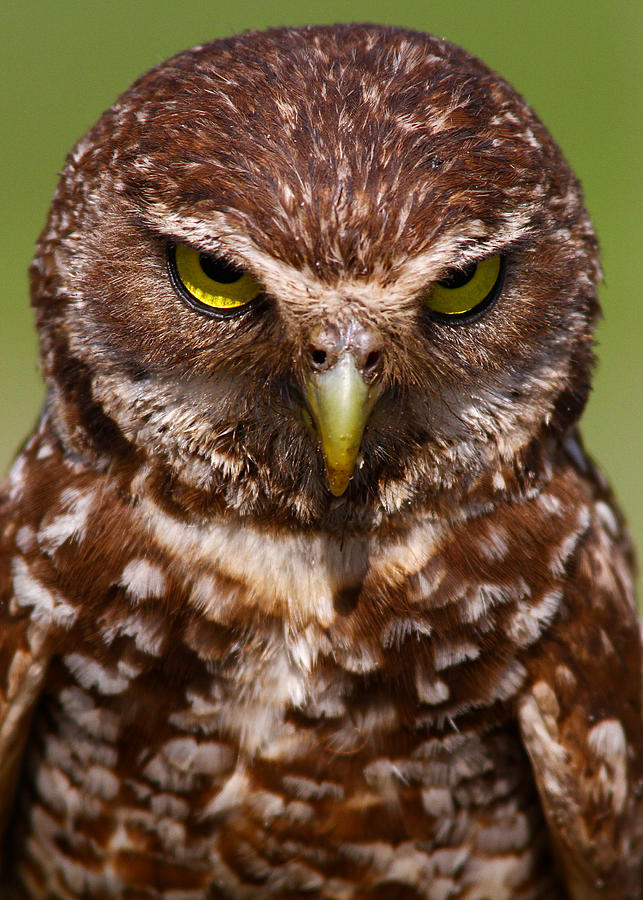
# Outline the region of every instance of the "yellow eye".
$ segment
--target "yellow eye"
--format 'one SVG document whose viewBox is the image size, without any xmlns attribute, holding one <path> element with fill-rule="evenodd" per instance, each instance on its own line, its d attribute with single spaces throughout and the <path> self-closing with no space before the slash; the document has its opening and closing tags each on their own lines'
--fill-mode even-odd
<svg viewBox="0 0 643 900">
<path fill-rule="evenodd" d="M 435 284 L 430 293 L 423 302 L 431 311 L 445 317 L 464 316 L 475 311 L 480 311 L 496 298 L 501 288 L 504 268 L 502 256 L 496 255 L 470 265 L 462 269 L 453 270 L 443 279 Z"/>
<path fill-rule="evenodd" d="M 169 246 L 168 257 L 170 274 L 174 287 L 189 304 L 203 312 L 222 315 L 234 313 L 251 303 L 262 291 L 262 287 L 252 275 L 215 256 L 202 253 L 184 243 Z"/>
</svg>

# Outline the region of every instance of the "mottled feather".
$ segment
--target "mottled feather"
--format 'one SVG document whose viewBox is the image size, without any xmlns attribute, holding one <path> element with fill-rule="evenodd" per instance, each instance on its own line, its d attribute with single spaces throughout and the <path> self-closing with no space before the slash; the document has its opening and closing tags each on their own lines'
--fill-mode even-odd
<svg viewBox="0 0 643 900">
<path fill-rule="evenodd" d="M 640 633 L 632 597 L 633 561 L 624 525 L 603 478 L 587 460 L 575 428 L 589 391 L 599 268 L 596 241 L 577 181 L 541 122 L 508 84 L 467 53 L 437 38 L 396 28 L 356 25 L 252 32 L 186 51 L 145 74 L 110 108 L 68 157 L 30 273 L 48 394 L 40 425 L 21 453 L 0 496 L 0 821 L 4 827 L 5 889 L 30 900 L 185 900 L 319 897 L 325 900 L 578 900 L 639 897 L 643 845 Z M 373 342 L 378 393 L 346 491 L 334 497 L 305 392 L 322 346 L 355 359 L 363 336 Z M 258 302 L 225 319 L 201 314 L 175 289 L 168 247 L 180 242 L 249 271 L 263 287 Z M 457 321 L 430 314 L 424 302 L 438 280 L 498 253 L 504 259 L 502 290 L 477 315 Z"/>
</svg>

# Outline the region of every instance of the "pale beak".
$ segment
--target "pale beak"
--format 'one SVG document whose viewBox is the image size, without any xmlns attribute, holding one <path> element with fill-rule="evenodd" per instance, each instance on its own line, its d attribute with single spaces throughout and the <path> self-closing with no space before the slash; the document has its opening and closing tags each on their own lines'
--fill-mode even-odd
<svg viewBox="0 0 643 900">
<path fill-rule="evenodd" d="M 305 394 L 310 412 L 316 426 L 325 462 L 330 491 L 338 498 L 344 493 L 353 474 L 366 425 L 373 407 L 382 389 L 378 381 L 368 385 L 357 367 L 353 355 L 345 350 L 331 367 L 322 372 L 311 374 L 305 384 Z"/>
</svg>

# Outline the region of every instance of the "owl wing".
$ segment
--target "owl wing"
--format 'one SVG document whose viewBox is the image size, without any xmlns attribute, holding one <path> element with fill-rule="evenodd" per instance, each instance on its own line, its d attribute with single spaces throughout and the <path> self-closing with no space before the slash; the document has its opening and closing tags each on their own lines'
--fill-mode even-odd
<svg viewBox="0 0 643 900">
<path fill-rule="evenodd" d="M 9 825 L 21 762 L 27 741 L 31 721 L 47 672 L 50 655 L 50 634 L 47 619 L 38 617 L 38 609 L 47 605 L 48 598 L 29 571 L 25 549 L 30 538 L 30 532 L 22 522 L 20 504 L 16 501 L 14 488 L 16 480 L 20 474 L 19 470 L 13 485 L 9 482 L 0 488 L 0 864 L 2 860 L 3 839 Z"/>
<path fill-rule="evenodd" d="M 601 500 L 594 507 L 594 517 L 578 549 L 565 594 L 564 612 L 530 662 L 530 682 L 519 703 L 519 723 L 551 834 L 553 849 L 573 900 L 636 900 L 643 884 L 643 730 L 641 714 L 641 633 L 632 595 L 631 560 L 613 511 Z"/>
</svg>

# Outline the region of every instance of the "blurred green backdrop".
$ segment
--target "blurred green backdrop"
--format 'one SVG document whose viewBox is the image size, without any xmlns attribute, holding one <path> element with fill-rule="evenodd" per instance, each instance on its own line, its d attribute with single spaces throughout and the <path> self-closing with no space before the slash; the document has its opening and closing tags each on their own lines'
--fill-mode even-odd
<svg viewBox="0 0 643 900">
<path fill-rule="evenodd" d="M 586 442 L 613 482 L 640 547 L 643 539 L 643 520 L 639 474 L 642 427 L 639 415 L 643 369 L 638 348 L 641 320 L 639 288 L 643 274 L 640 250 L 640 60 L 641 14 L 637 2 L 606 0 L 473 0 L 469 2 L 398 0 L 393 4 L 379 0 L 278 0 L 248 4 L 154 0 L 110 0 L 106 2 L 6 0 L 2 21 L 4 68 L 1 117 L 4 238 L 2 244 L 3 299 L 0 308 L 0 467 L 3 472 L 34 422 L 43 392 L 36 365 L 36 346 L 28 300 L 26 270 L 66 152 L 137 75 L 174 52 L 218 36 L 271 25 L 370 20 L 402 25 L 432 32 L 465 46 L 510 80 L 537 110 L 563 149 L 581 179 L 602 244 L 605 278 L 602 294 L 605 318 L 599 333 L 600 364 L 584 426 Z"/>
</svg>

